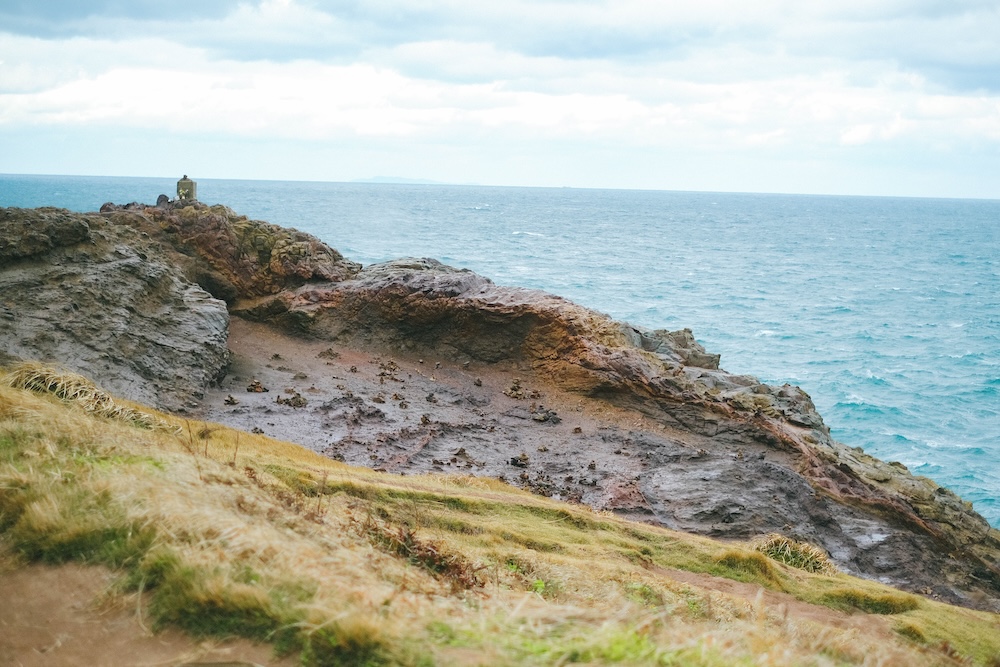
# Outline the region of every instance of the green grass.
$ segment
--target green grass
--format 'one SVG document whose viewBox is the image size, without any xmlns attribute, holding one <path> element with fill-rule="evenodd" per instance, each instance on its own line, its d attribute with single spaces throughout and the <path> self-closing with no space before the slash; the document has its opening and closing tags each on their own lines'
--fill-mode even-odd
<svg viewBox="0 0 1000 667">
<path fill-rule="evenodd" d="M 717 566 L 711 573 L 724 577 L 745 582 L 757 583 L 768 588 L 782 589 L 781 580 L 777 570 L 768 558 L 759 553 L 729 550 L 714 560 Z"/>
<path fill-rule="evenodd" d="M 853 587 L 851 588 L 839 588 L 825 594 L 824 598 L 833 607 L 852 609 L 874 614 L 885 615 L 892 615 L 910 611 L 917 609 L 920 605 L 919 599 L 915 596 L 901 593 L 887 592 L 874 593 Z"/>
</svg>

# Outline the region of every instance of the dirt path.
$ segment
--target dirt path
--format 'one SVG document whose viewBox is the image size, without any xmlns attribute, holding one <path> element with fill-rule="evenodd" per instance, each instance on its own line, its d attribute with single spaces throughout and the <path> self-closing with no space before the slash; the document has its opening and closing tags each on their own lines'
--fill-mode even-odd
<svg viewBox="0 0 1000 667">
<path fill-rule="evenodd" d="M 104 568 L 68 564 L 56 567 L 36 565 L 0 572 L 0 665 L 14 667 L 151 667 L 207 664 L 238 666 L 267 665 L 273 667 L 289 667 L 297 663 L 294 659 L 274 660 L 270 646 L 256 645 L 245 640 L 198 641 L 176 630 L 152 633 L 148 627 L 149 619 L 142 617 L 133 597 L 127 608 L 101 600 L 112 580 L 112 575 Z"/>
</svg>

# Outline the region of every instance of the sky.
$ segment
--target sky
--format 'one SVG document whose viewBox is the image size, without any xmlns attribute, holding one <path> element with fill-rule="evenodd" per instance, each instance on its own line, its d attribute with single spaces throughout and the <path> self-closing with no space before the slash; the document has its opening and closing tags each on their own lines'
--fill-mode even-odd
<svg viewBox="0 0 1000 667">
<path fill-rule="evenodd" d="M 1000 199 L 1000 0 L 688 0 L 488 0 L 205 0 L 170 4 L 157 0 L 0 0 L 0 173 L 20 173 L 339 181 L 381 177 L 501 185 L 989 198 Z"/>
</svg>

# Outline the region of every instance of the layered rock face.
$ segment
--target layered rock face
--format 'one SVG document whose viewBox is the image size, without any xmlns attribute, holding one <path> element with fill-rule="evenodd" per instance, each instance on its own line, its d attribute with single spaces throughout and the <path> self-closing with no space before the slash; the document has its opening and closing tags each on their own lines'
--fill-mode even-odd
<svg viewBox="0 0 1000 667">
<path fill-rule="evenodd" d="M 688 331 L 650 331 L 619 322 L 555 296 L 532 290 L 500 287 L 481 276 L 427 259 L 404 259 L 362 269 L 313 237 L 238 216 L 227 208 L 186 205 L 105 207 L 102 214 L 76 215 L 53 210 L 7 211 L 0 215 L 0 336 L 9 355 L 63 361 L 124 396 L 170 407 L 164 396 L 195 396 L 225 368 L 226 311 L 221 298 L 235 315 L 343 347 L 426 356 L 459 369 L 470 364 L 522 370 L 538 382 L 587 401 L 639 412 L 659 428 L 577 437 L 549 432 L 553 451 L 596 462 L 580 500 L 643 520 L 718 537 L 747 537 L 775 530 L 822 545 L 847 570 L 972 606 L 1000 610 L 1000 535 L 955 495 L 896 464 L 887 464 L 833 440 L 808 396 L 795 386 L 774 387 L 719 369 L 719 356 L 706 353 Z M 499 476 L 512 465 L 525 468 L 494 435 L 503 418 L 487 426 L 489 397 L 456 395 L 446 407 L 427 397 L 426 436 L 388 467 L 397 472 L 435 470 L 434 447 L 460 449 L 478 462 L 478 473 Z M 360 444 L 356 430 L 344 454 L 351 463 L 369 462 L 375 441 L 397 437 L 383 432 Z M 568 466 L 539 447 L 531 456 L 539 476 Z M 332 430 L 329 406 L 315 416 L 317 433 Z M 455 411 L 463 400 L 476 408 L 481 425 Z M 616 471 L 602 473 L 598 462 L 617 454 Z M 395 408 L 371 406 L 391 426 Z M 341 397 L 359 409 L 364 400 L 355 393 Z M 522 485 L 538 489 L 524 473 Z M 637 455 L 621 459 L 624 448 Z"/>
</svg>

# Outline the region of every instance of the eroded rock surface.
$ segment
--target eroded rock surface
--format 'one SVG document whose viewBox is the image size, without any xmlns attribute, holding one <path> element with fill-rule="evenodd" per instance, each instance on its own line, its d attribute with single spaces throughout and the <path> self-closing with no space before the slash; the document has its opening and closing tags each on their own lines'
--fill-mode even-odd
<svg viewBox="0 0 1000 667">
<path fill-rule="evenodd" d="M 132 228 L 113 224 L 98 215 L 83 216 L 56 209 L 0 209 L 0 352 L 5 359 L 33 359 L 52 363 L 98 379 L 105 388 L 122 396 L 172 410 L 196 403 L 209 385 L 224 373 L 229 357 L 227 342 L 229 317 L 225 304 L 185 279 L 177 268 L 163 261 L 160 245 Z"/>
<path fill-rule="evenodd" d="M 773 387 L 720 369 L 718 356 L 706 352 L 688 331 L 642 330 L 541 291 L 496 286 L 487 278 L 426 259 L 403 259 L 362 269 L 313 237 L 236 215 L 226 207 L 187 204 L 104 206 L 102 214 L 76 215 L 49 209 L 0 215 L 0 337 L 9 355 L 63 361 L 124 396 L 170 407 L 163 396 L 204 397 L 199 414 L 209 419 L 303 443 L 336 458 L 397 473 L 433 471 L 494 476 L 535 491 L 675 528 L 722 538 L 745 538 L 774 531 L 821 545 L 848 571 L 970 606 L 1000 610 L 1000 535 L 954 494 L 896 464 L 885 463 L 833 440 L 806 393 L 793 386 Z M 235 363 L 219 388 L 211 381 L 225 366 L 226 309 L 205 291 L 225 301 L 242 320 L 232 321 Z"/>
<path fill-rule="evenodd" d="M 356 274 L 360 267 L 311 235 L 241 216 L 223 205 L 209 206 L 195 201 L 185 200 L 154 207 L 138 204 L 121 205 L 105 204 L 101 210 L 104 218 L 115 225 L 134 227 L 160 242 L 165 256 L 182 269 L 191 280 L 197 282 L 218 298 L 229 301 L 273 294 L 314 281 L 337 281 Z"/>
</svg>

